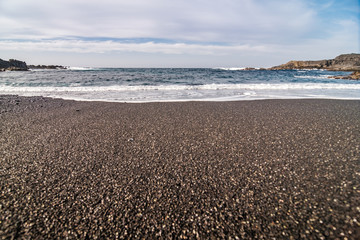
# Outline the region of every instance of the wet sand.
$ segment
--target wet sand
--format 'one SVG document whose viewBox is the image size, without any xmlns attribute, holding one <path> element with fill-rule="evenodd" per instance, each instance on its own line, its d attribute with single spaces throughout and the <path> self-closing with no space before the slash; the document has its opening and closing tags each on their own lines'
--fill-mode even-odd
<svg viewBox="0 0 360 240">
<path fill-rule="evenodd" d="M 0 176 L 1 184 L 0 207 L 0 239 L 15 238 L 52 239 L 56 238 L 83 239 L 159 238 L 240 239 L 360 239 L 360 101 L 320 100 L 275 100 L 232 102 L 149 103 L 143 104 L 84 102 L 67 101 L 36 97 L 28 98 L 12 96 L 0 96 Z"/>
</svg>

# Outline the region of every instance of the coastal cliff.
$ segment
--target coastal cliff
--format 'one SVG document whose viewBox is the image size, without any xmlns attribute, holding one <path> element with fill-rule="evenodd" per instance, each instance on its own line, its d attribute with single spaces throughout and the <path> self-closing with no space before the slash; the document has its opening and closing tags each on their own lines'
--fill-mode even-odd
<svg viewBox="0 0 360 240">
<path fill-rule="evenodd" d="M 279 70 L 302 69 L 322 69 L 336 71 L 360 71 L 360 54 L 356 54 L 352 53 L 354 54 L 345 54 L 337 56 L 335 59 L 322 60 L 314 61 L 289 61 L 288 63 L 273 67 L 269 68 L 269 70 Z"/>
<path fill-rule="evenodd" d="M 0 71 L 10 70 L 11 71 L 27 71 L 28 69 L 28 67 L 26 63 L 22 61 L 14 60 L 16 59 L 11 59 L 8 61 L 7 61 L 0 59 Z"/>
</svg>

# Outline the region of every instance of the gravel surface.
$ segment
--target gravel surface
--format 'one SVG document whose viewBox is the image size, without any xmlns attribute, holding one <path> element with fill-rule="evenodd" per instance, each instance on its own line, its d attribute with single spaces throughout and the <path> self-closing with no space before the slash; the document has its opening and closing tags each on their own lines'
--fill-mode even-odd
<svg viewBox="0 0 360 240">
<path fill-rule="evenodd" d="M 57 100 L 39 97 L 0 96 L 0 239 L 94 239 L 151 238 L 174 239 L 190 238 L 197 239 L 360 239 L 360 101 L 320 100 L 277 100 L 229 102 L 148 103 L 144 104 L 85 102 Z"/>
</svg>

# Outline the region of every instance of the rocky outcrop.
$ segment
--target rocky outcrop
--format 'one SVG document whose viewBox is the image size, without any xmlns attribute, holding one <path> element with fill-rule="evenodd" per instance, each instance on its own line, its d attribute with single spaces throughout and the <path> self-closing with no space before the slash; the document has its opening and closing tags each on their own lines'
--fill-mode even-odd
<svg viewBox="0 0 360 240">
<path fill-rule="evenodd" d="M 318 61 L 289 61 L 288 63 L 277 66 L 270 68 L 270 70 L 281 70 L 300 69 L 321 69 L 329 67 L 331 64 L 332 60 L 322 60 Z"/>
<path fill-rule="evenodd" d="M 67 69 L 66 67 L 59 65 L 29 65 L 29 67 L 28 65 L 29 69 Z"/>
<path fill-rule="evenodd" d="M 66 67 L 58 65 L 30 65 L 28 66 L 25 62 L 13 59 L 11 59 L 8 61 L 7 61 L 0 59 L 0 71 L 7 71 L 5 70 L 14 71 L 26 71 L 30 69 L 66 69 Z"/>
<path fill-rule="evenodd" d="M 282 65 L 269 68 L 269 70 L 279 70 L 302 69 L 322 69 L 336 71 L 360 71 L 360 54 L 356 54 L 352 53 L 354 54 L 345 54 L 338 56 L 334 59 L 325 60 L 311 61 L 291 61 L 287 63 Z"/>
<path fill-rule="evenodd" d="M 27 64 L 25 62 L 16 60 L 15 59 L 11 59 L 8 61 L 7 61 L 0 59 L 0 71 L 10 70 L 11 71 L 27 71 L 28 69 Z"/>
<path fill-rule="evenodd" d="M 328 70 L 341 71 L 360 71 L 360 54 L 344 54 L 337 57 L 333 60 L 331 65 L 328 69 Z"/>
<path fill-rule="evenodd" d="M 357 80 L 360 80 L 360 71 L 356 71 L 350 74 L 351 75 L 341 76 L 332 76 L 328 78 L 341 79 Z"/>
</svg>

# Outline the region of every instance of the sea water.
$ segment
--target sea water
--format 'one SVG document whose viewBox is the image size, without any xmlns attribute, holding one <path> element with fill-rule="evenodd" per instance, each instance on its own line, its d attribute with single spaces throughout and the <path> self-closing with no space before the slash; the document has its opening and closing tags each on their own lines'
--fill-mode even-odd
<svg viewBox="0 0 360 240">
<path fill-rule="evenodd" d="M 320 70 L 247 70 L 239 68 L 114 68 L 71 68 L 55 70 L 35 70 L 23 72 L 0 72 L 0 95 L 40 96 L 88 101 L 131 102 L 195 101 L 228 101 L 266 99 L 302 99 L 307 98 L 340 99 L 360 99 L 360 81 L 333 79 L 327 78 L 331 76 L 347 75 L 347 72 L 336 72 Z"/>
</svg>

